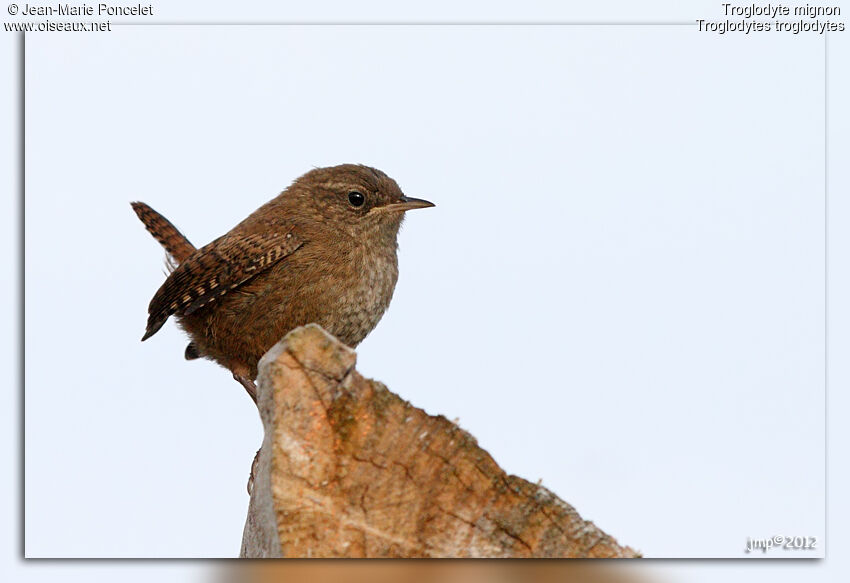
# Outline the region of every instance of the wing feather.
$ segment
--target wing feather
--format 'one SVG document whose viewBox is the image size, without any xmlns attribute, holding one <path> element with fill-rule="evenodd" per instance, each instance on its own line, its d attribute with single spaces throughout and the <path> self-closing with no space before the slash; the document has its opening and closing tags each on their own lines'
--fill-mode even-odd
<svg viewBox="0 0 850 583">
<path fill-rule="evenodd" d="M 299 248 L 304 242 L 291 230 L 241 235 L 227 235 L 200 249 L 182 262 L 164 282 L 150 303 L 147 328 L 143 341 L 159 330 L 170 315 L 189 315 L 250 280 Z"/>
</svg>

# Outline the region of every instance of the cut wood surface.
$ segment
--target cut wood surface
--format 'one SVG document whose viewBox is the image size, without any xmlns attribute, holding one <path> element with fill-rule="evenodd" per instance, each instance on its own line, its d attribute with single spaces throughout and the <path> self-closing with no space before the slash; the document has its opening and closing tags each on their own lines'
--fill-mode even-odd
<svg viewBox="0 0 850 583">
<path fill-rule="evenodd" d="M 265 355 L 259 366 L 258 404 L 266 435 L 258 458 L 241 551 L 241 557 L 635 557 L 639 555 L 579 516 L 577 511 L 544 487 L 505 473 L 471 435 L 442 416 L 431 416 L 397 396 L 380 383 L 363 378 L 354 368 L 357 354 L 316 325 L 295 329 Z"/>
</svg>

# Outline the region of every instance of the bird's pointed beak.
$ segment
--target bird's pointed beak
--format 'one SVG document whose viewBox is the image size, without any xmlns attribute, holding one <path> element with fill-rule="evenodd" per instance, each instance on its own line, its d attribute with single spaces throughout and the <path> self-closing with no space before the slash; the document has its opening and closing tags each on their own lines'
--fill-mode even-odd
<svg viewBox="0 0 850 583">
<path fill-rule="evenodd" d="M 427 200 L 409 197 L 405 196 L 401 196 L 398 202 L 374 207 L 368 212 L 371 213 L 377 214 L 403 212 L 415 209 L 433 207 L 437 205 Z"/>
<path fill-rule="evenodd" d="M 390 206 L 394 209 L 404 211 L 422 208 L 434 207 L 435 204 L 427 200 L 403 196 L 402 196 L 399 203 L 395 203 Z"/>
</svg>

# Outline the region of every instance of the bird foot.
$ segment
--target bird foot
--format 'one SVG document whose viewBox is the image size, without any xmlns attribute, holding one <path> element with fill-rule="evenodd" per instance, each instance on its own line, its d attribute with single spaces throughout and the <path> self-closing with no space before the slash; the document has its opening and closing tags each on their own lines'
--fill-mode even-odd
<svg viewBox="0 0 850 583">
<path fill-rule="evenodd" d="M 247 484 L 247 489 L 249 496 L 252 494 L 253 490 L 255 475 L 258 463 L 260 453 L 261 449 L 258 449 L 252 462 L 251 467 L 249 478 Z"/>
</svg>

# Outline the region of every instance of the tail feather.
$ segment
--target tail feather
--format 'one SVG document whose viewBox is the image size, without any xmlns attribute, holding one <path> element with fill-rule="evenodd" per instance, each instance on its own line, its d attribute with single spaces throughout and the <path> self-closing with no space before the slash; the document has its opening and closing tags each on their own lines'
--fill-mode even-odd
<svg viewBox="0 0 850 583">
<path fill-rule="evenodd" d="M 165 249 L 167 254 L 167 265 L 176 265 L 183 262 L 197 250 L 194 246 L 175 226 L 156 211 L 146 204 L 141 202 L 132 202 L 131 206 L 147 229 Z M 142 339 L 144 341 L 158 331 L 168 318 L 149 314 L 146 331 Z"/>
<path fill-rule="evenodd" d="M 196 248 L 172 223 L 145 203 L 132 201 L 131 206 L 147 229 L 164 248 L 169 255 L 179 264 L 195 252 Z"/>
<path fill-rule="evenodd" d="M 185 360 L 192 360 L 200 358 L 202 356 L 196 345 L 194 343 L 190 342 L 186 347 L 184 354 Z"/>
</svg>

